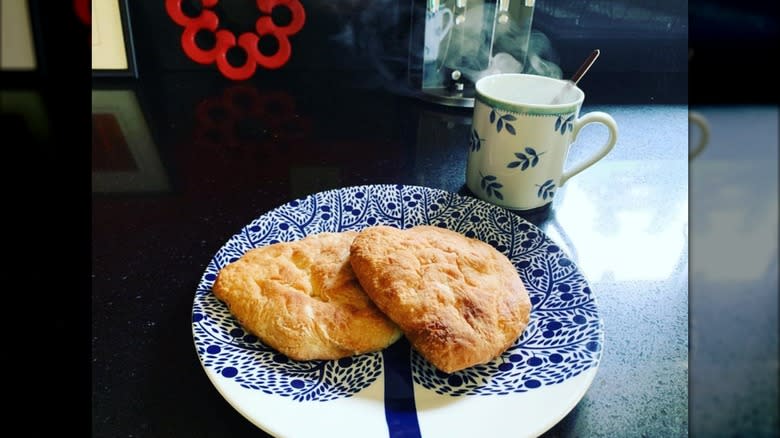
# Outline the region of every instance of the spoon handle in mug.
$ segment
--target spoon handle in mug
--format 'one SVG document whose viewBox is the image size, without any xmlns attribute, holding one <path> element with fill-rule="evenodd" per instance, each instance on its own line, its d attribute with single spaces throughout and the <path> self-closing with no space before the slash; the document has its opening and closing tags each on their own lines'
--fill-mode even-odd
<svg viewBox="0 0 780 438">
<path fill-rule="evenodd" d="M 568 171 L 563 172 L 559 183 L 559 187 L 563 186 L 567 180 L 591 166 L 608 154 L 612 149 L 616 143 L 618 135 L 617 123 L 608 113 L 595 111 L 587 114 L 576 120 L 573 126 L 572 136 L 572 143 L 576 141 L 579 131 L 585 126 L 591 123 L 600 123 L 606 126 L 609 132 L 609 137 L 606 143 L 594 154 Z"/>
</svg>

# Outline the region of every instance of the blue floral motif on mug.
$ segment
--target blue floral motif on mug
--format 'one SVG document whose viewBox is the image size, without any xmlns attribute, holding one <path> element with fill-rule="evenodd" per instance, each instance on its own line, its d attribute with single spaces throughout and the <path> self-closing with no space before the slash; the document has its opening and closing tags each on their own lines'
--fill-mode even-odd
<svg viewBox="0 0 780 438">
<path fill-rule="evenodd" d="M 525 154 L 521 153 L 517 153 L 513 154 L 520 160 L 518 161 L 512 161 L 507 164 L 507 168 L 515 168 L 519 167 L 522 172 L 530 167 L 534 167 L 538 164 L 540 159 L 539 157 L 546 152 L 537 153 L 536 150 L 530 147 L 524 148 Z"/>
<path fill-rule="evenodd" d="M 489 118 L 490 124 L 496 123 L 495 127 L 498 133 L 499 133 L 505 128 L 507 132 L 512 135 L 516 135 L 516 131 L 513 125 L 509 122 L 518 120 L 514 115 L 510 114 L 499 115 L 495 109 L 491 109 L 491 111 L 489 114 Z"/>
<path fill-rule="evenodd" d="M 503 184 L 499 183 L 496 176 L 492 175 L 483 175 L 480 171 L 481 181 L 481 186 L 482 190 L 484 190 L 488 197 L 495 197 L 500 200 L 503 200 L 503 196 L 499 189 L 503 188 Z"/>
<path fill-rule="evenodd" d="M 572 133 L 573 127 L 573 120 L 576 114 L 572 114 L 564 119 L 564 115 L 559 115 L 556 120 L 555 125 L 555 131 L 560 131 L 561 135 L 565 134 L 567 130 Z"/>
<path fill-rule="evenodd" d="M 551 200 L 554 196 L 555 184 L 551 178 L 542 184 L 536 186 L 538 187 L 537 196 L 545 200 L 549 197 Z"/>
<path fill-rule="evenodd" d="M 480 138 L 478 132 L 474 129 L 472 128 L 470 139 L 470 148 L 472 152 L 476 152 L 480 150 L 482 143 L 485 139 Z"/>
</svg>

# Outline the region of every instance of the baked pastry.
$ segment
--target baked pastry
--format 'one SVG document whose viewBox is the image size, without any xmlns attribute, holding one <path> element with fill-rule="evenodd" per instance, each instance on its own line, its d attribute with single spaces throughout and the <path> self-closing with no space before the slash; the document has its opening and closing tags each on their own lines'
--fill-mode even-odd
<svg viewBox="0 0 780 438">
<path fill-rule="evenodd" d="M 349 262 L 350 245 L 357 232 L 352 231 L 340 233 L 322 233 L 309 236 L 297 241 L 274 244 L 250 250 L 237 261 L 226 266 L 220 271 L 213 287 L 215 296 L 225 302 L 244 328 L 278 351 L 295 360 L 334 359 L 383 349 L 397 340 L 402 335 L 398 327 L 379 311 L 362 289 L 356 278 Z"/>
<path fill-rule="evenodd" d="M 399 326 L 415 349 L 442 372 L 450 373 L 491 360 L 511 346 L 528 324 L 531 306 L 529 296 L 515 268 L 505 256 L 484 242 L 464 236 L 454 231 L 431 226 L 419 226 L 404 230 L 383 226 L 364 228 L 351 244 L 350 261 L 356 275 L 367 294 L 382 311 Z"/>
</svg>

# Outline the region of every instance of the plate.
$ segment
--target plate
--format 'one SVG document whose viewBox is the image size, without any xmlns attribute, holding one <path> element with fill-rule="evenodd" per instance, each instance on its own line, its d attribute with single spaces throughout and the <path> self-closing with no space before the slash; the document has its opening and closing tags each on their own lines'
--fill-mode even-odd
<svg viewBox="0 0 780 438">
<path fill-rule="evenodd" d="M 326 191 L 289 202 L 257 218 L 231 237 L 210 261 L 200 281 L 193 303 L 192 324 L 194 343 L 203 368 L 216 389 L 244 417 L 273 436 L 312 436 L 322 434 L 362 437 L 396 436 L 538 436 L 556 424 L 581 400 L 597 372 L 603 345 L 603 326 L 596 301 L 586 280 L 566 253 L 536 227 L 503 208 L 476 199 L 426 187 L 399 185 L 365 185 Z M 414 351 L 404 338 L 385 350 L 333 361 L 294 361 L 265 346 L 254 336 L 246 332 L 210 290 L 219 270 L 252 248 L 327 231 L 359 230 L 375 224 L 406 228 L 424 224 L 441 226 L 487 242 L 506 255 L 516 267 L 528 290 L 532 305 L 530 321 L 522 336 L 506 351 L 492 361 L 451 374 L 440 372 Z"/>
</svg>

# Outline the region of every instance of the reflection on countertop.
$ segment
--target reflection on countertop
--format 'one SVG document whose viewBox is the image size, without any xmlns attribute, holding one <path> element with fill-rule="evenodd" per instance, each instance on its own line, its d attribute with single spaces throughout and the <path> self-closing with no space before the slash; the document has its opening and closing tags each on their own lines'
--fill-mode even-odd
<svg viewBox="0 0 780 438">
<path fill-rule="evenodd" d="M 741 106 L 737 107 L 696 107 L 696 111 L 706 119 L 711 129 L 709 143 L 690 165 L 690 331 L 691 394 L 690 407 L 692 416 L 691 433 L 697 436 L 777 436 L 780 425 L 778 418 L 778 310 L 778 108 L 770 106 Z"/>
<path fill-rule="evenodd" d="M 48 115 L 40 91 L 32 89 L 14 89 L 8 90 L 2 89 L 0 93 L 0 114 L 3 118 L 3 127 L 10 130 L 10 132 L 4 130 L 3 135 L 9 139 L 14 139 L 23 144 L 35 144 L 41 146 L 48 140 L 50 131 Z"/>
<path fill-rule="evenodd" d="M 421 185 L 457 192 L 463 188 L 471 112 L 467 109 L 445 108 L 377 90 L 288 83 L 214 85 L 207 81 L 185 81 L 163 77 L 155 85 L 131 88 L 143 117 L 129 123 L 120 118 L 99 120 L 97 127 L 108 140 L 122 133 L 130 153 L 106 152 L 93 163 L 92 235 L 93 239 L 93 427 L 103 434 L 176 434 L 256 436 L 259 431 L 226 403 L 205 378 L 193 352 L 188 320 L 196 283 L 213 254 L 230 236 L 255 217 L 291 199 L 331 188 L 364 184 L 393 183 Z M 621 134 L 615 149 L 601 162 L 577 176 L 563 187 L 541 228 L 575 260 L 595 291 L 606 328 L 604 355 L 597 376 L 581 403 L 546 436 L 679 436 L 688 433 L 688 384 L 687 107 L 679 105 L 587 106 L 582 111 L 608 111 L 617 121 Z M 161 165 L 143 176 L 144 184 L 122 185 L 122 190 L 94 190 L 95 174 L 133 160 L 138 168 L 137 147 L 151 153 Z M 589 137 L 606 135 L 597 128 L 585 130 L 570 154 L 569 164 L 588 154 Z M 188 418 L 174 427 L 170 418 Z"/>
</svg>

